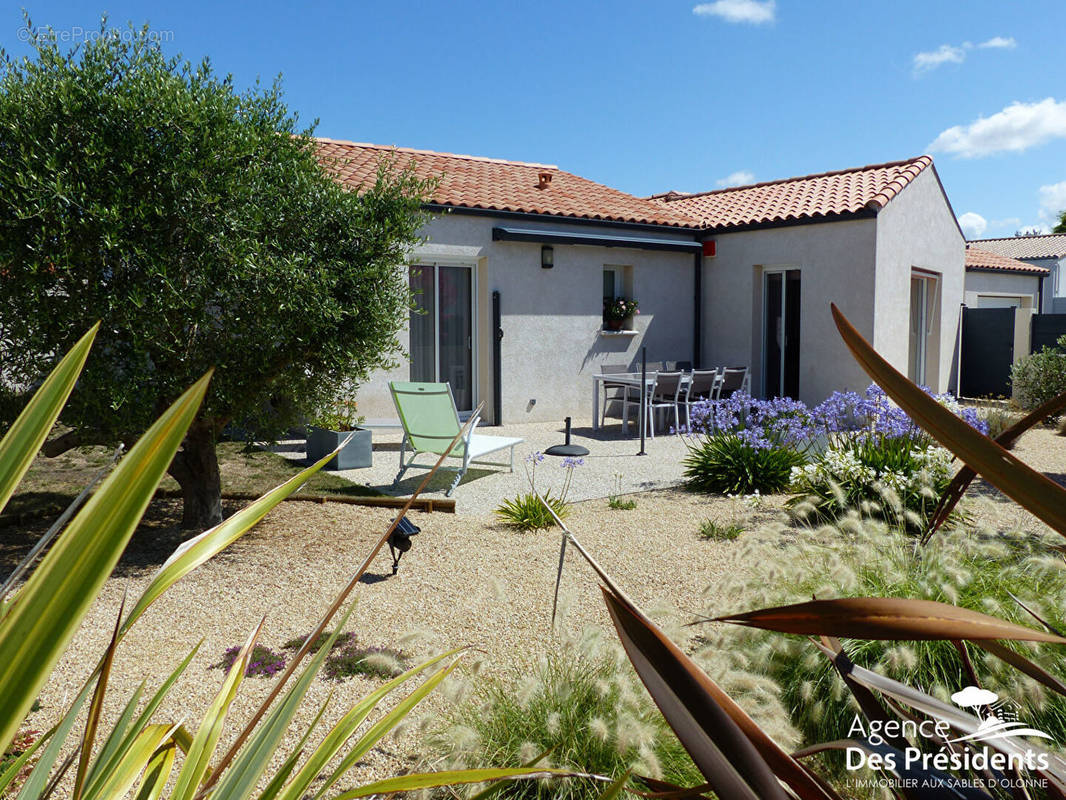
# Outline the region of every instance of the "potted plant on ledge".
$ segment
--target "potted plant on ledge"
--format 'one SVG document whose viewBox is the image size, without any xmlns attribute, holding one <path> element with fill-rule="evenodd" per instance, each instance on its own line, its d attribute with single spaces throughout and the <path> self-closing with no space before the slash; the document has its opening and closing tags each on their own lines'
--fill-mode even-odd
<svg viewBox="0 0 1066 800">
<path fill-rule="evenodd" d="M 306 450 L 308 460 L 313 463 L 338 447 L 346 439 L 351 436 L 351 441 L 326 465 L 325 469 L 338 470 L 365 468 L 372 466 L 372 431 L 358 427 L 366 419 L 358 414 L 358 408 L 355 399 L 347 399 L 338 402 L 317 413 L 308 423 Z"/>
<path fill-rule="evenodd" d="M 603 321 L 606 329 L 612 331 L 631 330 L 632 317 L 639 313 L 639 302 L 635 299 L 629 299 L 622 297 L 617 297 L 613 299 L 604 299 L 603 312 Z"/>
</svg>

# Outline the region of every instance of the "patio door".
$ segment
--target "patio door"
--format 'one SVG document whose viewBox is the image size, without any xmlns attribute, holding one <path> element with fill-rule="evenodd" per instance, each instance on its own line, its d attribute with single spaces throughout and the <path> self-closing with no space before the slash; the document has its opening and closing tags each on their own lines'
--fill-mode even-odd
<svg viewBox="0 0 1066 800">
<path fill-rule="evenodd" d="M 927 365 L 928 345 L 934 322 L 937 283 L 935 278 L 922 275 L 912 274 L 910 288 L 910 321 L 908 363 L 908 377 L 915 383 L 923 387 L 927 382 Z"/>
<path fill-rule="evenodd" d="M 410 316 L 410 379 L 414 381 L 447 382 L 450 386 L 459 412 L 471 412 L 475 406 L 474 377 L 474 280 L 473 267 L 431 264 L 420 264 L 409 268 L 410 285 L 415 294 L 415 309 Z"/>
<path fill-rule="evenodd" d="M 800 269 L 790 269 L 764 272 L 763 301 L 764 311 L 763 364 L 763 393 L 766 398 L 779 397 L 797 398 L 799 393 L 800 328 Z"/>
</svg>

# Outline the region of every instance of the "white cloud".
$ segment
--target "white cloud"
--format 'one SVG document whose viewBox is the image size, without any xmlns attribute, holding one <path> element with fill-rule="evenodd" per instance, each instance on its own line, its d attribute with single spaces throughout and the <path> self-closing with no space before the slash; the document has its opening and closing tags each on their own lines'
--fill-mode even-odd
<svg viewBox="0 0 1066 800">
<path fill-rule="evenodd" d="M 920 52 L 913 57 L 913 68 L 915 77 L 949 63 L 961 64 L 966 60 L 968 51 L 974 48 L 973 42 L 965 41 L 959 46 L 943 44 L 937 50 Z M 1014 49 L 1017 45 L 1016 40 L 1012 37 L 995 36 L 977 45 L 978 49 Z"/>
<path fill-rule="evenodd" d="M 966 57 L 965 48 L 953 46 L 948 44 L 943 44 L 937 50 L 917 53 L 913 59 L 914 74 L 920 74 L 936 68 L 946 63 L 962 63 Z"/>
<path fill-rule="evenodd" d="M 750 184 L 754 182 L 755 177 L 752 172 L 745 170 L 738 170 L 715 182 L 718 187 L 732 187 Z"/>
<path fill-rule="evenodd" d="M 980 215 L 974 212 L 967 212 L 958 217 L 958 221 L 967 239 L 979 238 L 988 227 L 988 223 L 986 219 Z"/>
<path fill-rule="evenodd" d="M 1050 97 L 1036 103 L 1015 102 L 990 117 L 982 117 L 967 126 L 954 126 L 943 131 L 929 146 L 929 151 L 949 153 L 966 158 L 980 157 L 1004 151 L 1020 152 L 1053 139 L 1066 137 L 1066 102 L 1058 102 Z"/>
<path fill-rule="evenodd" d="M 693 9 L 693 13 L 700 16 L 716 16 L 728 22 L 735 23 L 764 24 L 775 20 L 776 0 L 715 0 L 715 2 L 697 4 Z"/>
<path fill-rule="evenodd" d="M 972 707 L 980 705 L 990 705 L 998 700 L 998 695 L 991 691 L 970 685 L 958 692 L 952 694 L 951 697 L 952 702 L 961 707 Z"/>
<path fill-rule="evenodd" d="M 1008 37 L 996 36 L 978 45 L 979 48 L 990 49 L 1012 49 L 1016 48 L 1017 44 L 1016 40 L 1012 37 Z"/>
<path fill-rule="evenodd" d="M 1042 221 L 1053 227 L 1057 224 L 1063 211 L 1066 210 L 1066 180 L 1055 184 L 1044 185 L 1039 188 L 1040 206 L 1039 216 Z"/>
</svg>

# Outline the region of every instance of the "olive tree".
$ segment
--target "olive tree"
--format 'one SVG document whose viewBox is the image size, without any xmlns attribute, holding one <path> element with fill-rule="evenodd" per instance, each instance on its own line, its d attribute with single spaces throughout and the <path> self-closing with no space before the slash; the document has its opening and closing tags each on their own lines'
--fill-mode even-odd
<svg viewBox="0 0 1066 800">
<path fill-rule="evenodd" d="M 205 61 L 197 65 L 164 54 L 148 29 L 109 31 L 104 22 L 100 36 L 80 47 L 61 49 L 49 31 L 36 31 L 31 57 L 15 58 L 0 51 L 0 379 L 8 386 L 31 387 L 95 320 L 103 320 L 98 344 L 87 362 L 78 390 L 61 418 L 67 430 L 44 447 L 52 457 L 76 445 L 130 441 L 207 369 L 215 368 L 209 395 L 169 470 L 183 490 L 185 527 L 204 527 L 222 518 L 216 441 L 226 426 L 238 426 L 250 436 L 272 438 L 305 413 L 394 360 L 400 351 L 397 335 L 410 309 L 410 294 L 402 264 L 418 237 L 427 185 L 389 162 L 381 163 L 375 181 L 351 192 L 335 182 L 317 158 L 311 128 L 301 130 L 283 101 L 278 82 L 240 92 Z"/>
</svg>

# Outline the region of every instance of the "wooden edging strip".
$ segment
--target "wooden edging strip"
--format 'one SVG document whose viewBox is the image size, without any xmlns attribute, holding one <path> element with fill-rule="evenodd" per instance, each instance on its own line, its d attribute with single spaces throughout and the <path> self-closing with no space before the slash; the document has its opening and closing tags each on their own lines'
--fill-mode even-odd
<svg viewBox="0 0 1066 800">
<path fill-rule="evenodd" d="M 283 502 L 300 501 L 322 503 L 331 502 L 381 508 L 403 508 L 407 502 L 406 498 L 387 496 L 338 496 L 317 494 L 288 496 Z M 0 514 L 0 527 L 23 524 L 32 521 L 52 516 L 62 511 L 61 506 L 37 511 L 32 511 Z M 411 505 L 411 509 L 429 513 L 434 512 L 455 513 L 455 498 L 428 498 L 418 497 Z M 222 493 L 222 500 L 249 501 L 258 499 L 259 495 L 252 493 Z M 156 491 L 156 496 L 172 498 L 180 498 L 183 494 L 178 490 L 161 489 Z"/>
<path fill-rule="evenodd" d="M 388 508 L 402 508 L 408 503 L 408 498 L 381 495 L 355 496 L 317 494 L 295 494 L 288 497 L 282 502 L 313 502 L 320 503 L 333 502 L 354 505 Z M 439 511 L 449 513 L 455 513 L 455 498 L 426 498 L 418 497 L 411 505 L 411 509 L 427 512 Z M 221 495 L 223 500 L 256 500 L 261 496 L 253 493 L 235 492 L 229 493 L 225 492 Z M 157 491 L 157 496 L 181 498 L 182 494 L 180 490 L 161 489 Z"/>
</svg>

